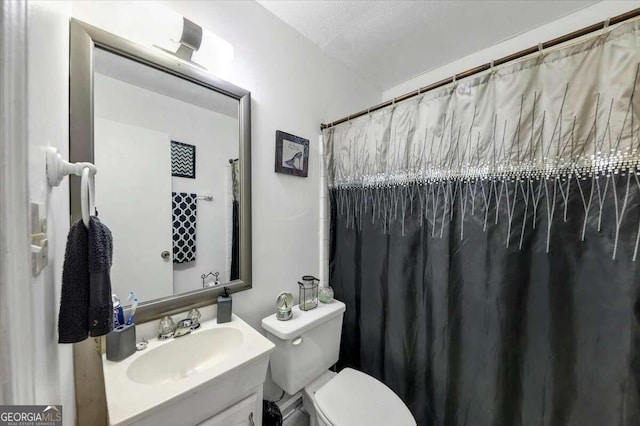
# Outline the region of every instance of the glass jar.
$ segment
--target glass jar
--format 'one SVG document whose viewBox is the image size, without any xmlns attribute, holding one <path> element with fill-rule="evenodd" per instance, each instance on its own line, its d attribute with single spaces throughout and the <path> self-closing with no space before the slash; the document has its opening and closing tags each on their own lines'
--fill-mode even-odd
<svg viewBox="0 0 640 426">
<path fill-rule="evenodd" d="M 298 282 L 299 288 L 299 308 L 304 311 L 307 311 L 316 308 L 318 305 L 318 286 L 319 280 L 313 276 L 307 275 L 302 277 L 302 281 Z"/>
</svg>

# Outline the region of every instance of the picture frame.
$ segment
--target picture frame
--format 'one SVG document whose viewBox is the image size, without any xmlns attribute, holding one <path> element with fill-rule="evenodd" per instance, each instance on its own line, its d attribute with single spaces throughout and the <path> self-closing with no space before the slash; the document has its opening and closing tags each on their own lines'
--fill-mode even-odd
<svg viewBox="0 0 640 426">
<path fill-rule="evenodd" d="M 309 140 L 283 131 L 277 130 L 276 135 L 275 160 L 275 172 L 292 175 L 300 177 L 308 177 L 309 147 Z"/>
<path fill-rule="evenodd" d="M 171 164 L 172 176 L 185 178 L 196 179 L 196 146 L 173 140 L 171 140 Z"/>
</svg>

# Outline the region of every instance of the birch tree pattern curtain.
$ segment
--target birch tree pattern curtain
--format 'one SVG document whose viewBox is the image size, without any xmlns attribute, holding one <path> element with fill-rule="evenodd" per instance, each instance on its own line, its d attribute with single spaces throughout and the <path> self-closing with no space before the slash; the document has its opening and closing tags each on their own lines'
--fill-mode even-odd
<svg viewBox="0 0 640 426">
<path fill-rule="evenodd" d="M 638 244 L 640 239 L 639 106 L 640 23 L 636 20 L 607 29 L 600 34 L 452 84 L 324 131 L 324 139 L 331 204 L 331 245 L 330 280 L 338 299 L 347 302 L 341 348 L 341 365 L 355 367 L 384 381 L 407 403 L 420 425 L 640 425 L 640 290 Z"/>
</svg>

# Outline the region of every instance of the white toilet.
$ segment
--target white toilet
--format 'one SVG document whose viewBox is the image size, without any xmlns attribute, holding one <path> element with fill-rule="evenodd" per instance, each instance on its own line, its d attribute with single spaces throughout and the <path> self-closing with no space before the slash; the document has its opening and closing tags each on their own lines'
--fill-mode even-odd
<svg viewBox="0 0 640 426">
<path fill-rule="evenodd" d="M 348 368 L 337 374 L 327 370 L 338 361 L 343 317 L 346 308 L 344 303 L 335 300 L 328 304 L 320 303 L 317 308 L 309 311 L 301 311 L 297 305 L 293 309 L 293 318 L 287 321 L 277 321 L 275 314 L 262 319 L 262 326 L 267 332 L 267 337 L 277 346 L 270 359 L 272 380 L 291 396 L 302 390 L 303 405 L 310 415 L 312 426 L 415 426 L 416 422 L 409 410 L 397 395 L 383 383 L 364 373 Z"/>
</svg>

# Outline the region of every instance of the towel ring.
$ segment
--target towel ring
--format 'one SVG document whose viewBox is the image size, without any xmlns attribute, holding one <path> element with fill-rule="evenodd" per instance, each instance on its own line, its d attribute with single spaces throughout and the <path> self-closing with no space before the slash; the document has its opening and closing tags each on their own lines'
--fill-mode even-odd
<svg viewBox="0 0 640 426">
<path fill-rule="evenodd" d="M 91 212 L 95 210 L 95 181 L 94 174 L 89 167 L 85 167 L 82 171 L 80 188 L 81 194 L 81 205 L 82 221 L 87 228 L 89 227 Z"/>
<path fill-rule="evenodd" d="M 55 187 L 59 185 L 65 177 L 72 174 L 81 177 L 80 189 L 81 193 L 81 210 L 83 223 L 88 229 L 92 210 L 97 217 L 95 206 L 95 174 L 98 172 L 96 166 L 88 162 L 84 162 L 70 163 L 63 159 L 57 149 L 53 147 L 48 147 L 46 155 L 46 173 L 48 182 L 50 186 Z"/>
<path fill-rule="evenodd" d="M 53 187 L 58 186 L 63 181 L 64 177 L 72 174 L 77 176 L 81 176 L 84 169 L 88 168 L 93 176 L 97 171 L 96 166 L 88 162 L 84 162 L 70 163 L 64 160 L 56 148 L 52 147 L 47 148 L 46 161 L 46 172 L 49 185 Z"/>
</svg>

